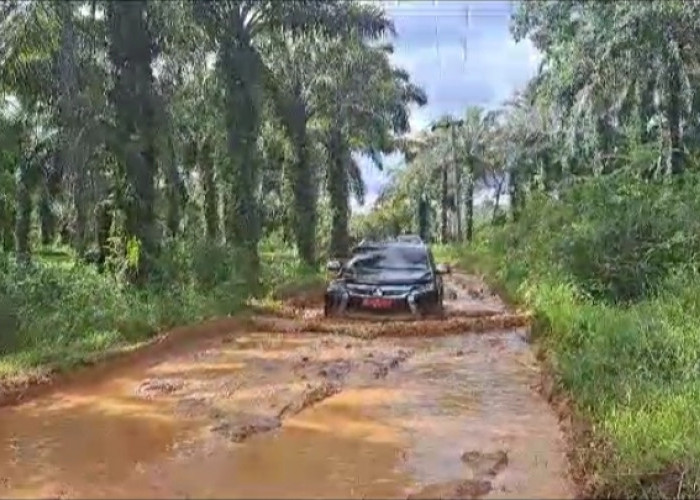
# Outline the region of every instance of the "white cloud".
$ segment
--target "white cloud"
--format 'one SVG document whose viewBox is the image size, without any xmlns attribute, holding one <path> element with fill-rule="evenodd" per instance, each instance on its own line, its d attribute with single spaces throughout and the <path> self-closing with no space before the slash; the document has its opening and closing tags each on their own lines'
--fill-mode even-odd
<svg viewBox="0 0 700 500">
<path fill-rule="evenodd" d="M 412 109 L 409 122 L 410 126 L 410 135 L 414 135 L 418 132 L 426 128 L 430 125 L 431 119 L 428 108 L 427 107 L 423 108 L 418 108 Z"/>
<path fill-rule="evenodd" d="M 413 124 L 425 126 L 427 122 L 444 113 L 460 114 L 468 105 L 478 104 L 496 108 L 517 89 L 523 86 L 536 72 L 541 56 L 528 40 L 516 44 L 509 36 L 500 39 L 483 40 L 467 51 L 466 59 L 463 58 L 463 48 L 455 43 L 443 45 L 438 53 L 434 47 L 415 48 L 409 51 L 398 48 L 392 58 L 394 64 L 407 70 L 415 82 L 422 86 L 428 94 L 428 105 L 415 113 L 419 118 Z"/>
<path fill-rule="evenodd" d="M 541 56 L 528 39 L 517 44 L 511 37 L 508 28 L 510 9 L 509 3 L 484 1 L 475 2 L 453 1 L 426 2 L 408 1 L 384 1 L 384 6 L 394 20 L 399 36 L 394 42 L 395 50 L 391 57 L 394 64 L 407 70 L 413 81 L 424 88 L 428 96 L 428 106 L 411 109 L 410 123 L 412 133 L 416 133 L 444 114 L 461 115 L 468 105 L 479 105 L 489 108 L 497 108 L 518 89 L 523 87 L 536 73 Z M 376 198 L 376 194 L 388 180 L 388 176 L 363 166 L 363 174 L 368 185 L 368 194 L 365 206 L 352 209 L 366 211 Z M 467 26 L 466 9 L 469 4 L 472 14 Z"/>
</svg>

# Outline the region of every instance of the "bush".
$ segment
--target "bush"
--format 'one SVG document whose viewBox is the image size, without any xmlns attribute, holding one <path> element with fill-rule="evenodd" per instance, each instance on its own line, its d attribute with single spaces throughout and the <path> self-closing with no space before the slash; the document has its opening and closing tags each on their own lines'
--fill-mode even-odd
<svg viewBox="0 0 700 500">
<path fill-rule="evenodd" d="M 145 289 L 136 289 L 110 273 L 99 273 L 95 266 L 71 260 L 67 254 L 63 260 L 37 258 L 31 266 L 19 266 L 9 259 L 2 260 L 0 266 L 0 375 L 14 374 L 31 368 L 48 366 L 69 367 L 88 356 L 113 348 L 145 340 L 157 332 L 179 325 L 200 321 L 208 317 L 234 313 L 244 305 L 249 293 L 240 279 L 236 250 L 195 241 L 179 241 L 166 244 L 160 256 L 155 280 Z M 283 283 L 318 275 L 300 264 L 294 253 L 277 247 L 277 252 L 263 253 L 262 271 L 264 288 L 269 291 Z"/>
<path fill-rule="evenodd" d="M 456 250 L 462 262 L 485 272 L 517 300 L 534 309 L 540 320 L 536 338 L 544 346 L 560 386 L 571 395 L 579 412 L 591 421 L 596 443 L 606 443 L 605 448 L 597 448 L 589 475 L 596 494 L 616 497 L 641 496 L 662 497 L 675 495 L 677 491 L 695 497 L 700 491 L 700 428 L 696 425 L 700 407 L 700 277 L 695 264 L 699 243 L 695 178 L 689 177 L 681 187 L 610 178 L 590 180 L 561 193 L 558 200 L 535 197 L 525 208 L 518 223 L 489 229 L 473 247 Z M 669 477 L 677 479 L 669 490 L 664 489 Z M 670 474 L 682 470 L 682 482 Z M 590 448 L 579 449 L 582 458 Z"/>
<path fill-rule="evenodd" d="M 527 262 L 531 271 L 545 274 L 554 270 L 560 274 L 566 274 L 584 293 L 611 303 L 627 303 L 640 300 L 653 294 L 676 266 L 694 261 L 700 250 L 700 219 L 696 215 L 700 209 L 700 199 L 696 195 L 700 184 L 695 176 L 690 176 L 681 187 L 620 177 L 601 177 L 581 182 L 564 192 L 556 199 L 539 194 L 529 202 L 517 224 L 509 224 L 495 233 L 498 243 Z"/>
</svg>

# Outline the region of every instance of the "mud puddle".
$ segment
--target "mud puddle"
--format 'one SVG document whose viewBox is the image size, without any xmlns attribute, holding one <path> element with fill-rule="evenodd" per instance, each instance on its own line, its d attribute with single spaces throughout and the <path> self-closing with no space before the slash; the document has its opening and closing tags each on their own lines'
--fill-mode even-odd
<svg viewBox="0 0 700 500">
<path fill-rule="evenodd" d="M 335 334 L 294 332 L 282 319 L 266 318 L 264 330 L 251 329 L 204 339 L 187 351 L 173 353 L 146 366 L 118 371 L 108 380 L 73 385 L 15 407 L 0 409 L 0 497 L 220 498 L 562 498 L 574 496 L 566 475 L 566 464 L 556 417 L 531 387 L 539 380 L 534 361 L 520 329 L 477 334 L 358 338 Z M 464 305 L 469 287 L 455 281 L 452 308 L 478 309 L 478 303 Z"/>
</svg>

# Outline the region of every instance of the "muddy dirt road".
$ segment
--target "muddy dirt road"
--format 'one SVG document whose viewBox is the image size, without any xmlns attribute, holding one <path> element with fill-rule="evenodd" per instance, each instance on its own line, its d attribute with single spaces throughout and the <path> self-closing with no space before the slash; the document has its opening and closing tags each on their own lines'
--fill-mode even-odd
<svg viewBox="0 0 700 500">
<path fill-rule="evenodd" d="M 229 330 L 105 372 L 89 372 L 47 394 L 16 406 L 0 409 L 0 497 L 237 498 L 568 498 L 575 493 L 567 477 L 563 443 L 556 416 L 532 387 L 540 377 L 521 328 L 466 334 L 455 329 L 485 330 L 492 326 L 517 324 L 517 319 L 504 315 L 505 307 L 473 278 L 457 275 L 450 278 L 449 320 L 385 326 L 354 322 L 329 324 L 317 318 L 318 310 L 296 311 L 297 318 L 257 317 L 243 327 L 232 320 Z"/>
</svg>

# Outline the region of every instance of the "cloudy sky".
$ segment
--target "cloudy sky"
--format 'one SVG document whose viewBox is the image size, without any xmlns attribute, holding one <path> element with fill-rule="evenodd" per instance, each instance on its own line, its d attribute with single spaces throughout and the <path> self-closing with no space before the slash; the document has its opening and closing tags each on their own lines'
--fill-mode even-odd
<svg viewBox="0 0 700 500">
<path fill-rule="evenodd" d="M 395 51 L 392 57 L 394 64 L 407 70 L 415 81 L 426 90 L 429 102 L 427 106 L 412 111 L 411 124 L 413 130 L 421 129 L 443 114 L 461 115 L 468 105 L 479 105 L 489 108 L 498 106 L 511 95 L 514 90 L 523 86 L 535 73 L 540 57 L 528 40 L 517 44 L 511 38 L 508 28 L 512 2 L 507 0 L 495 1 L 476 0 L 398 1 L 382 1 L 395 24 L 399 36 L 394 41 Z M 373 204 L 387 177 L 367 162 L 362 167 L 368 193 L 364 207 L 357 207 L 353 202 L 353 210 L 366 209 Z M 401 161 L 398 157 L 387 158 L 387 164 L 395 164 Z"/>
</svg>

